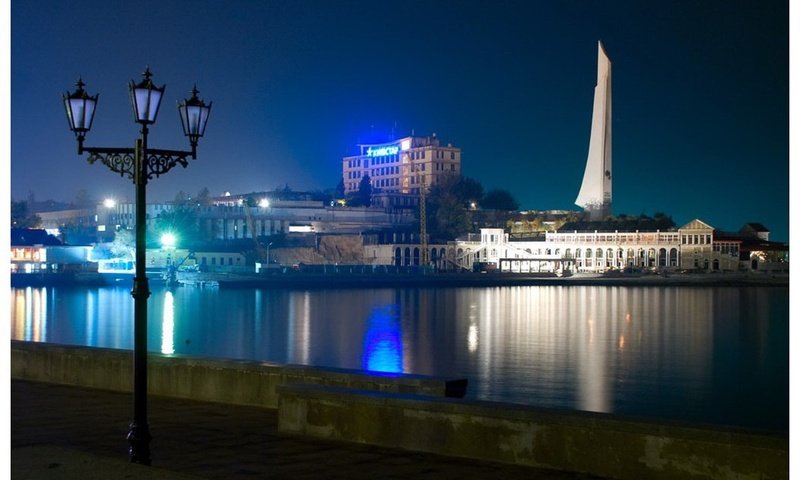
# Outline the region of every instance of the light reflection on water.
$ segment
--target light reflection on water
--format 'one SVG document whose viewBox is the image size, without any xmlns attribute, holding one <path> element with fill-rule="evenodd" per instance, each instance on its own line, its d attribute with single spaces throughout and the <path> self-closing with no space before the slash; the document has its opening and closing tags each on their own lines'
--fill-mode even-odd
<svg viewBox="0 0 800 480">
<path fill-rule="evenodd" d="M 288 290 L 236 289 L 206 290 L 186 287 L 175 291 L 155 290 L 149 300 L 149 343 L 150 351 L 396 372 L 468 377 L 469 397 L 563 408 L 651 416 L 782 430 L 788 429 L 788 288 L 507 287 L 464 289 Z M 127 288 L 12 288 L 11 339 L 132 349 L 133 301 Z"/>
</svg>

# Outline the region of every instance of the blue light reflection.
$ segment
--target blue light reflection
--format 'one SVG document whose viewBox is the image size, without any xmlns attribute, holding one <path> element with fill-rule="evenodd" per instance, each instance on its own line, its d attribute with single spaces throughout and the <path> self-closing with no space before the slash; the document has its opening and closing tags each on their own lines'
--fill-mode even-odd
<svg viewBox="0 0 800 480">
<path fill-rule="evenodd" d="M 376 372 L 401 373 L 403 369 L 403 355 L 402 332 L 398 313 L 399 305 L 387 305 L 374 308 L 369 318 L 366 331 L 364 336 L 362 360 L 362 369 Z"/>
</svg>

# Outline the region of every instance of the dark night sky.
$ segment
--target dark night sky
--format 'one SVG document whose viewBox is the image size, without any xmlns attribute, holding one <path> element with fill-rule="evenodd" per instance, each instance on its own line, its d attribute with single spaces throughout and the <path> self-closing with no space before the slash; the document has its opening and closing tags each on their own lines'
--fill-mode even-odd
<svg viewBox="0 0 800 480">
<path fill-rule="evenodd" d="M 150 140 L 158 148 L 186 148 L 175 107 L 196 82 L 203 98 L 215 102 L 206 136 L 201 140 L 198 159 L 186 170 L 178 169 L 149 184 L 150 200 L 170 200 L 180 189 L 192 194 L 207 186 L 212 193 L 269 190 L 287 183 L 295 190 L 333 188 L 341 175 L 341 157 L 354 151 L 355 144 L 383 137 L 433 133 L 463 149 L 463 174 L 479 179 L 485 187 L 510 189 L 525 209 L 574 209 L 586 159 L 596 72 L 597 40 L 602 40 L 613 64 L 613 111 L 614 211 L 629 214 L 667 212 L 680 224 L 697 217 L 718 228 L 734 231 L 747 221 L 759 221 L 772 230 L 774 240 L 788 240 L 789 207 L 789 2 L 712 0 L 658 2 L 636 1 L 300 1 L 119 1 L 16 1 L 11 4 L 11 196 L 22 201 L 32 190 L 38 199 L 72 200 L 80 188 L 98 197 L 133 198 L 133 185 L 99 165 L 90 165 L 76 154 L 75 139 L 67 127 L 60 96 L 81 74 L 90 93 L 100 93 L 100 104 L 88 146 L 132 146 L 137 133 L 128 102 L 127 86 L 149 64 L 157 84 L 167 83 L 166 97 Z"/>
</svg>

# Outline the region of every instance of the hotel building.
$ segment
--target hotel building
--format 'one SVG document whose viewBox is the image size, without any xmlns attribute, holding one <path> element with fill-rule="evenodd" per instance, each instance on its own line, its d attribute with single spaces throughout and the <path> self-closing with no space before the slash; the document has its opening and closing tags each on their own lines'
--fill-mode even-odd
<svg viewBox="0 0 800 480">
<path fill-rule="evenodd" d="M 422 187 L 428 189 L 447 174 L 461 175 L 461 149 L 450 144 L 443 146 L 435 133 L 428 137 L 409 136 L 392 142 L 380 144 L 358 144 L 360 154 L 353 156 L 344 157 L 342 161 L 342 174 L 346 194 L 358 191 L 362 178 L 369 176 L 374 193 L 404 194 L 419 195 Z"/>
</svg>

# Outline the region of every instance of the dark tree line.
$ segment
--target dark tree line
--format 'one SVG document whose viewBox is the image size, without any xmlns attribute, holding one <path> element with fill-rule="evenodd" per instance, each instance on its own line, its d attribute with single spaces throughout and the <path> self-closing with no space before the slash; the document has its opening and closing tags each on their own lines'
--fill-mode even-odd
<svg viewBox="0 0 800 480">
<path fill-rule="evenodd" d="M 492 189 L 485 193 L 482 185 L 476 180 L 469 177 L 458 175 L 446 175 L 431 187 L 427 199 L 426 207 L 429 233 L 432 241 L 444 241 L 451 240 L 474 230 L 475 212 L 481 210 L 513 211 L 519 209 L 519 204 L 510 192 L 500 189 Z"/>
<path fill-rule="evenodd" d="M 30 213 L 27 201 L 20 201 L 16 202 L 12 200 L 11 205 L 11 226 L 14 228 L 38 228 L 41 224 L 41 219 L 37 214 Z"/>
</svg>

